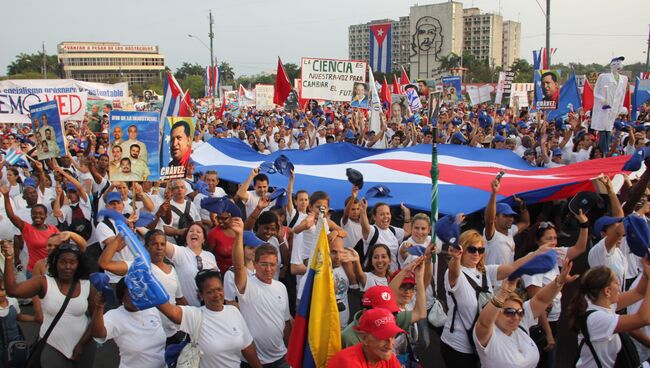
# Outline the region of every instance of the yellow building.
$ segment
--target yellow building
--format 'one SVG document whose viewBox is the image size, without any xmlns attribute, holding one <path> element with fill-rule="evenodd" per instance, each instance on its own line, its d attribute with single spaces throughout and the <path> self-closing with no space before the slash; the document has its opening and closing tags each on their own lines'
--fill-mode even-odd
<svg viewBox="0 0 650 368">
<path fill-rule="evenodd" d="M 131 85 L 141 85 L 151 79 L 160 78 L 165 69 L 164 62 L 164 56 L 159 53 L 158 46 L 144 45 L 124 45 L 114 42 L 62 42 L 57 46 L 59 63 L 62 67 L 65 78 L 93 82 L 127 82 Z"/>
</svg>

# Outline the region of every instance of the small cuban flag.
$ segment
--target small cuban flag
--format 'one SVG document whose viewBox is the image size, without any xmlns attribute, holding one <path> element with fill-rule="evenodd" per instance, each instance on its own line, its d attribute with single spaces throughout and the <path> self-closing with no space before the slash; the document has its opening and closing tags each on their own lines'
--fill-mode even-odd
<svg viewBox="0 0 650 368">
<path fill-rule="evenodd" d="M 25 154 L 19 149 L 17 149 L 11 148 L 7 153 L 5 156 L 5 161 L 10 165 L 14 165 L 18 162 L 23 160 L 25 156 Z"/>
</svg>

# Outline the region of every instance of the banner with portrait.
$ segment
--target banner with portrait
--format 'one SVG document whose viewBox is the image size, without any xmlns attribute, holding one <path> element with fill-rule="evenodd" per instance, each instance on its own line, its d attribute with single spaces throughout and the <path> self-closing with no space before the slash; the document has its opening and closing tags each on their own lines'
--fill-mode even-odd
<svg viewBox="0 0 650 368">
<path fill-rule="evenodd" d="M 444 77 L 441 79 L 443 91 L 442 96 L 444 103 L 455 104 L 460 101 L 462 101 L 462 95 L 461 76 L 451 76 L 449 77 Z"/>
<path fill-rule="evenodd" d="M 367 83 L 355 82 L 353 88 L 353 92 L 352 97 L 350 101 L 350 106 L 357 108 L 368 109 L 369 97 L 369 88 Z"/>
<path fill-rule="evenodd" d="M 111 181 L 138 181 L 157 180 L 159 173 L 159 159 L 157 153 L 159 149 L 157 126 L 159 119 L 159 114 L 155 112 L 125 111 L 115 110 L 110 113 L 110 132 L 109 136 L 110 144 L 109 156 L 110 160 L 109 169 L 109 176 Z"/>
<path fill-rule="evenodd" d="M 67 142 L 64 138 L 63 133 L 63 124 L 60 118 L 58 102 L 55 100 L 45 102 L 31 105 L 29 111 L 32 122 L 32 130 L 34 133 L 34 140 L 36 144 L 37 156 L 38 160 L 43 160 L 67 156 Z"/>
<path fill-rule="evenodd" d="M 301 63 L 301 98 L 331 101 L 351 102 L 355 87 L 355 83 L 366 83 L 367 63 L 362 61 L 309 58 L 302 58 Z M 368 90 L 366 87 L 366 94 Z"/>
<path fill-rule="evenodd" d="M 195 128 L 195 119 L 191 117 L 168 117 L 163 128 L 163 138 L 161 143 L 160 166 L 160 180 L 185 178 L 187 167 L 189 163 L 192 150 L 192 144 Z"/>
<path fill-rule="evenodd" d="M 535 104 L 538 110 L 556 110 L 558 105 L 560 92 L 560 85 L 559 74 L 557 70 L 550 70 L 542 69 L 537 71 L 538 75 L 537 79 L 540 84 L 541 90 L 541 94 L 536 94 L 535 99 Z"/>
</svg>

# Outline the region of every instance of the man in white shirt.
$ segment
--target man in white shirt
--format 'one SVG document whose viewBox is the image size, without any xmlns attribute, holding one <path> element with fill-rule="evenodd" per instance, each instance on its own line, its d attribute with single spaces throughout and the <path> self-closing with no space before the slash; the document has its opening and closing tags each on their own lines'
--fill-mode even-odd
<svg viewBox="0 0 650 368">
<path fill-rule="evenodd" d="M 241 184 L 238 189 L 237 194 L 242 202 L 244 203 L 247 217 L 255 210 L 260 200 L 260 198 L 268 196 L 269 180 L 267 175 L 261 174 L 259 168 L 254 168 L 244 183 Z M 248 189 L 251 183 L 252 180 L 254 190 L 250 191 Z M 268 210 L 275 203 L 273 202 L 262 211 Z"/>
<path fill-rule="evenodd" d="M 226 196 L 225 191 L 221 188 L 217 186 L 219 182 L 219 178 L 217 172 L 213 170 L 207 170 L 204 175 L 203 180 L 207 185 L 207 191 L 208 195 L 200 192 L 196 194 L 194 198 L 193 203 L 195 207 L 200 209 L 201 221 L 208 226 L 212 225 L 210 218 L 210 213 L 206 210 L 201 208 L 201 202 L 203 198 L 220 198 Z"/>
<path fill-rule="evenodd" d="M 523 200 L 515 197 L 515 199 L 519 204 L 521 213 L 519 222 L 515 224 L 514 219 L 517 214 L 507 203 L 496 203 L 496 196 L 500 187 L 500 179 L 496 179 L 492 181 L 492 190 L 491 195 L 484 213 L 485 227 L 484 232 L 484 236 L 486 240 L 486 248 L 485 261 L 486 265 L 496 264 L 497 265 L 512 263 L 514 260 L 515 247 L 514 236 L 530 226 L 530 216 Z"/>
<path fill-rule="evenodd" d="M 235 275 L 236 294 L 238 298 L 241 312 L 249 327 L 255 343 L 259 359 L 262 364 L 277 367 L 287 367 L 285 357 L 287 350 L 284 342 L 291 335 L 292 321 L 289 309 L 289 300 L 286 288 L 283 284 L 275 280 L 274 276 L 279 265 L 277 249 L 271 245 L 261 245 L 255 249 L 255 257 L 254 261 L 255 275 L 251 277 L 245 265 L 243 242 L 243 223 L 241 219 L 235 217 L 231 222 L 231 229 L 237 233 L 233 249 L 233 264 Z M 245 362 L 242 366 L 247 366 Z"/>
<path fill-rule="evenodd" d="M 197 207 L 190 201 L 185 199 L 186 189 L 183 179 L 176 179 L 171 181 L 168 190 L 171 190 L 171 199 L 170 203 L 171 213 L 171 223 L 165 223 L 164 229 L 169 241 L 177 245 L 179 240 L 182 242 L 180 238 L 184 235 L 186 230 L 192 222 L 201 221 L 200 213 Z M 181 221 L 181 216 L 185 218 Z"/>
</svg>

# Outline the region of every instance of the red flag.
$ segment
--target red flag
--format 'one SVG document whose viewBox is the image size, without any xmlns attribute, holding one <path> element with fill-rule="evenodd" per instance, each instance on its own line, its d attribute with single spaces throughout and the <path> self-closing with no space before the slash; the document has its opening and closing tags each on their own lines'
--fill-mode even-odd
<svg viewBox="0 0 650 368">
<path fill-rule="evenodd" d="M 410 82 L 408 76 L 405 71 L 403 67 L 402 68 L 402 72 L 400 80 L 400 83 L 403 85 L 409 84 Z"/>
<path fill-rule="evenodd" d="M 386 102 L 389 106 L 391 102 L 391 92 L 385 76 L 384 75 L 384 80 L 382 85 L 380 98 L 382 102 Z"/>
<path fill-rule="evenodd" d="M 590 111 L 593 109 L 594 101 L 594 93 L 592 88 L 588 80 L 585 80 L 585 82 L 582 99 L 582 107 L 584 111 Z"/>
<path fill-rule="evenodd" d="M 283 105 L 291 91 L 291 85 L 289 81 L 283 66 L 280 58 L 278 56 L 278 63 L 276 77 L 273 102 L 277 105 Z"/>
<path fill-rule="evenodd" d="M 226 101 L 225 94 L 223 95 L 221 107 L 219 111 L 216 115 L 217 120 L 218 119 L 222 119 L 226 109 Z"/>
<path fill-rule="evenodd" d="M 194 108 L 191 99 L 189 89 L 185 91 L 185 93 L 181 102 L 178 113 L 178 116 L 185 117 L 192 117 Z"/>
<path fill-rule="evenodd" d="M 395 94 L 401 94 L 401 89 L 400 84 L 396 76 L 393 73 L 393 89 L 392 93 Z"/>
</svg>

